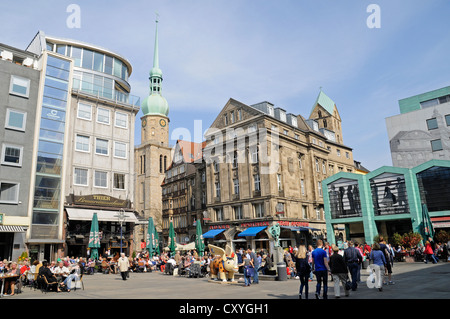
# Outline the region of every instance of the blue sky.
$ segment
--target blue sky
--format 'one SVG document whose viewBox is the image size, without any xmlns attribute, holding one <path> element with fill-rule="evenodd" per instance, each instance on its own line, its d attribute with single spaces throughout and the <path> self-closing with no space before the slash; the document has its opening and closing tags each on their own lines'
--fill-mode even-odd
<svg viewBox="0 0 450 319">
<path fill-rule="evenodd" d="M 194 140 L 194 120 L 202 120 L 202 132 L 208 128 L 230 97 L 249 105 L 264 101 L 268 101 L 295 114 L 300 114 L 307 118 L 320 88 L 335 101 L 342 119 L 344 144 L 353 148 L 354 158 L 371 170 L 384 165 L 392 165 L 386 129 L 385 118 L 399 113 L 398 100 L 407 97 L 450 85 L 450 18 L 450 3 L 445 0 L 414 1 L 410 0 L 385 1 L 343 0 L 224 0 L 106 1 L 102 0 L 40 1 L 21 0 L 19 6 L 15 1 L 3 0 L 0 15 L 2 26 L 0 42 L 25 49 L 39 29 L 50 35 L 75 39 L 105 47 L 126 57 L 134 67 L 130 82 L 133 94 L 145 98 L 148 94 L 148 73 L 152 66 L 155 26 L 155 12 L 159 13 L 159 43 L 160 67 L 163 72 L 163 95 L 168 100 L 171 133 L 175 128 L 188 128 Z M 66 21 L 69 15 L 65 10 L 72 3 L 81 6 L 81 28 L 67 28 Z M 366 8 L 373 3 L 380 7 L 381 28 L 371 28 L 365 23 L 370 14 Z M 136 125 L 136 144 L 140 143 L 140 111 Z M 173 136 L 172 145 L 178 137 L 189 140 L 189 136 Z"/>
</svg>

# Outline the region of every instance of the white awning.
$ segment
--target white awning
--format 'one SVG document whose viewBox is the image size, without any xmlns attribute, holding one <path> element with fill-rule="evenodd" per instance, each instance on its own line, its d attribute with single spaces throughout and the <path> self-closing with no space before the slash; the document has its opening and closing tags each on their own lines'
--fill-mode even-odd
<svg viewBox="0 0 450 319">
<path fill-rule="evenodd" d="M 118 217 L 116 216 L 120 213 L 118 211 L 106 210 L 85 209 L 77 208 L 65 208 L 68 214 L 69 221 L 70 220 L 91 221 L 93 217 L 94 212 L 96 212 L 99 222 L 103 221 L 118 222 Z M 134 213 L 130 212 L 125 212 L 125 217 L 124 222 L 133 223 L 139 222 Z"/>
<path fill-rule="evenodd" d="M 26 232 L 26 229 L 25 231 L 24 226 L 6 225 L 0 225 L 0 232 Z"/>
</svg>

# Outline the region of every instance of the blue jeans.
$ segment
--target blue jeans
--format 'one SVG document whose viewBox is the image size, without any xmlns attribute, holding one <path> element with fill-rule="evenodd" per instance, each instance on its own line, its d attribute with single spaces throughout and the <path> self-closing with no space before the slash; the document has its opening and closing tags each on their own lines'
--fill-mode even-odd
<svg viewBox="0 0 450 319">
<path fill-rule="evenodd" d="M 428 261 L 430 258 L 433 263 L 437 263 L 437 260 L 434 254 L 426 254 L 425 257 L 425 263 L 428 263 Z"/>
<path fill-rule="evenodd" d="M 253 279 L 254 283 L 259 283 L 258 274 L 259 265 L 258 265 L 254 267 L 253 275 Z"/>
<path fill-rule="evenodd" d="M 349 262 L 347 265 L 350 273 L 351 275 L 352 287 L 352 291 L 355 291 L 357 288 L 357 283 L 359 267 L 358 263 L 353 263 Z"/>
<path fill-rule="evenodd" d="M 327 284 L 328 278 L 328 273 L 325 269 L 325 271 L 316 271 L 315 273 L 317 281 L 316 290 L 316 294 L 319 295 L 321 290 L 322 282 L 323 280 L 323 298 L 326 299 L 327 299 L 327 292 L 328 288 Z"/>
<path fill-rule="evenodd" d="M 63 281 L 64 285 L 66 285 L 68 289 L 71 289 L 71 285 L 73 280 L 77 278 L 79 276 L 76 274 L 71 274 Z"/>
<path fill-rule="evenodd" d="M 299 295 L 302 295 L 303 291 L 303 288 L 305 291 L 305 299 L 308 299 L 309 288 L 308 281 L 310 273 L 306 273 L 308 272 L 304 273 L 300 273 L 298 274 L 300 279 Z"/>
</svg>

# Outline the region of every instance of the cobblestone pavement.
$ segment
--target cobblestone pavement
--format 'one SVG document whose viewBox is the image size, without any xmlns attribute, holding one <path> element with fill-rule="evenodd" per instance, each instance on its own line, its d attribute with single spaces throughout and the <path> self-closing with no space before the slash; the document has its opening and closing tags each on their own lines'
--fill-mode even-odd
<svg viewBox="0 0 450 319">
<path fill-rule="evenodd" d="M 198 278 L 176 277 L 165 275 L 160 272 L 150 273 L 130 273 L 130 279 L 124 282 L 119 275 L 111 274 L 106 275 L 101 273 L 83 277 L 84 290 L 80 289 L 67 293 L 43 292 L 24 287 L 23 292 L 14 296 L 5 296 L 0 301 L 24 299 L 194 299 L 198 300 L 211 299 L 298 299 L 299 280 L 291 279 L 284 281 L 274 281 L 260 280 L 260 284 L 253 284 L 249 287 L 245 287 L 243 283 L 227 284 L 212 282 L 205 278 Z M 344 297 L 342 291 L 340 300 L 347 299 L 450 299 L 450 263 L 427 264 L 421 263 L 394 263 L 393 272 L 393 279 L 396 284 L 384 286 L 383 292 L 368 288 L 366 281 L 368 274 L 364 268 L 361 272 L 361 281 L 356 292 L 351 292 L 349 297 Z M 334 282 L 328 280 L 328 293 L 329 299 L 334 299 Z M 314 299 L 316 281 L 314 280 L 309 283 L 309 297 Z"/>
</svg>

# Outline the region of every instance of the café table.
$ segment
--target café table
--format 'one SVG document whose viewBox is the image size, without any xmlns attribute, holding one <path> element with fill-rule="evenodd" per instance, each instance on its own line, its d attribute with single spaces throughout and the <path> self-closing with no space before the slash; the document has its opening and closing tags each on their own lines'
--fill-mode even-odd
<svg viewBox="0 0 450 319">
<path fill-rule="evenodd" d="M 3 297 L 4 295 L 4 288 L 6 280 L 12 280 L 16 281 L 19 277 L 19 275 L 18 275 L 0 274 L 0 279 L 2 282 L 1 286 L 0 297 Z"/>
</svg>

